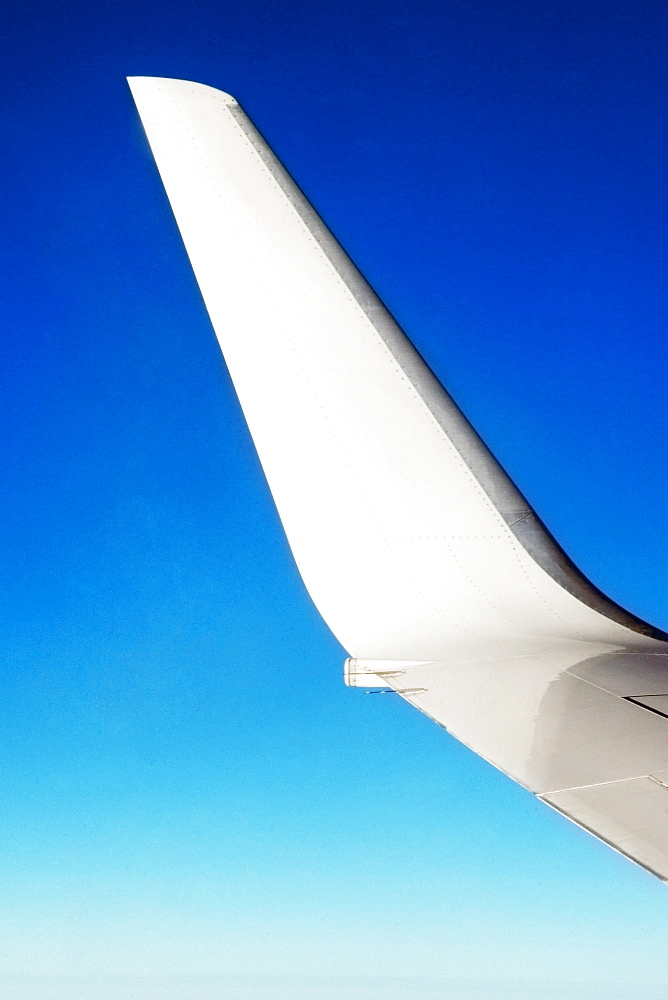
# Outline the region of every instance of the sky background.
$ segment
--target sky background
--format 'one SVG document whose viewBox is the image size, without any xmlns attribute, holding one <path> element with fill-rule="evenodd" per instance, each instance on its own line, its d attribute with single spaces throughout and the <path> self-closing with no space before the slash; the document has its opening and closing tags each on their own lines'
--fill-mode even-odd
<svg viewBox="0 0 668 1000">
<path fill-rule="evenodd" d="M 344 654 L 310 603 L 291 558 L 124 80 L 127 74 L 191 78 L 234 94 L 563 546 L 596 584 L 635 613 L 668 629 L 668 413 L 666 129 L 668 8 L 639 0 L 410 0 L 165 0 L 32 2 L 2 5 L 0 383 L 0 998 L 8 1000 L 606 1000 L 666 997 L 667 888 L 540 804 L 398 699 L 347 690 L 341 677 Z"/>
</svg>

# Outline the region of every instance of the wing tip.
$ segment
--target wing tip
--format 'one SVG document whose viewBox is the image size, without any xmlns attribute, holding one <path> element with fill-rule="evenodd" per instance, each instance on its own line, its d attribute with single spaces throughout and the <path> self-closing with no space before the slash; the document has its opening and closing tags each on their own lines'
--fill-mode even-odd
<svg viewBox="0 0 668 1000">
<path fill-rule="evenodd" d="M 213 93 L 227 104 L 235 105 L 239 102 L 230 94 L 212 86 L 193 81 L 175 78 L 151 76 L 127 76 L 126 80 L 133 96 L 136 100 L 149 95 L 164 96 L 192 93 L 196 91 Z"/>
</svg>

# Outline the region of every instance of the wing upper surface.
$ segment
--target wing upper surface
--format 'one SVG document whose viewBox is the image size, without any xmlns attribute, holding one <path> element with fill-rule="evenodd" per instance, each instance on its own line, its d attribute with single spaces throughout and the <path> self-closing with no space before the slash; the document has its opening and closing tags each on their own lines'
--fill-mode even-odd
<svg viewBox="0 0 668 1000">
<path fill-rule="evenodd" d="M 551 653 L 463 662 L 401 663 L 366 661 L 352 665 L 360 687 L 366 671 L 432 718 L 462 742 L 573 821 L 663 879 L 668 881 L 668 655 L 621 651 L 595 654 L 587 645 L 554 647 Z"/>
</svg>

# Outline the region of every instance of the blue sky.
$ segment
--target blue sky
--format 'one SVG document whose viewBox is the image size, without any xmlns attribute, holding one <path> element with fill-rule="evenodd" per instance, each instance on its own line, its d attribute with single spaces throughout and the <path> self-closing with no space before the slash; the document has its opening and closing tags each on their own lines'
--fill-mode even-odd
<svg viewBox="0 0 668 1000">
<path fill-rule="evenodd" d="M 2 18 L 2 275 L 0 639 L 0 986 L 4 999 L 220 1000 L 486 1000 L 665 997 L 666 887 L 553 814 L 400 701 L 346 690 L 340 676 L 343 653 L 309 602 L 292 562 L 124 81 L 133 74 L 191 78 L 234 93 L 561 543 L 600 587 L 639 615 L 668 629 L 666 126 L 668 16 L 660 4 L 614 0 L 402 2 L 396 1 L 34 2 L 4 7 Z"/>
</svg>

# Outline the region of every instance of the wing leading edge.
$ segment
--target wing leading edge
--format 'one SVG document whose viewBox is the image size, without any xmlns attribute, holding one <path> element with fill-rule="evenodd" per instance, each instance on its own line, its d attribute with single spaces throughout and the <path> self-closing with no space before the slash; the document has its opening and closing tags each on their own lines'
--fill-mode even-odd
<svg viewBox="0 0 668 1000">
<path fill-rule="evenodd" d="M 668 792 L 660 775 L 668 771 L 668 720 L 637 698 L 668 696 L 668 636 L 615 605 L 583 577 L 538 519 L 232 97 L 217 90 L 185 81 L 133 77 L 129 82 L 175 216 L 301 575 L 320 613 L 352 657 L 348 673 L 353 684 L 374 676 L 438 721 L 475 750 L 571 818 L 661 876 L 668 877 Z M 637 671 L 654 670 L 655 693 L 640 690 Z M 604 686 L 613 662 L 626 679 L 614 692 Z"/>
</svg>

